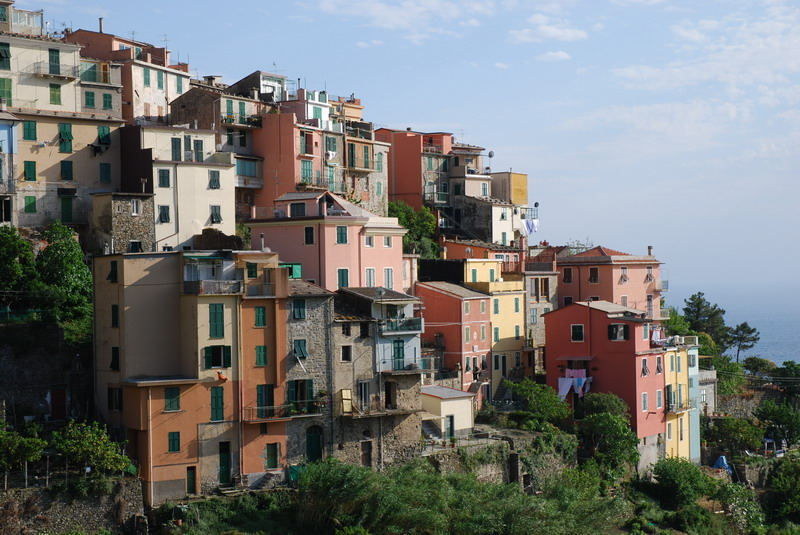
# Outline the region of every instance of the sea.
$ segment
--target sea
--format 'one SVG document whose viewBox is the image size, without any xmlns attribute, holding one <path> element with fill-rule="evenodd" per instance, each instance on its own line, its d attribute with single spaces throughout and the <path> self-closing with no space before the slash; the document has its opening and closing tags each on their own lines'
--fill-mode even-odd
<svg viewBox="0 0 800 535">
<path fill-rule="evenodd" d="M 795 292 L 768 291 L 770 290 L 745 292 L 738 288 L 713 287 L 703 291 L 707 300 L 717 304 L 726 311 L 725 320 L 727 325 L 732 326 L 745 322 L 759 330 L 760 340 L 752 349 L 744 351 L 740 356 L 740 360 L 748 356 L 756 356 L 770 360 L 779 365 L 783 362 L 789 360 L 800 362 L 800 303 Z M 666 298 L 668 305 L 681 309 L 685 298 L 696 290 L 672 286 Z"/>
</svg>

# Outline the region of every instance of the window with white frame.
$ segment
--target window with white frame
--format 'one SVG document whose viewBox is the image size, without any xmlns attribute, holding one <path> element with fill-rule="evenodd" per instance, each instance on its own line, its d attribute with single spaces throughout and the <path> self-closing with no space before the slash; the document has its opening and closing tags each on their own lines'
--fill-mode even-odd
<svg viewBox="0 0 800 535">
<path fill-rule="evenodd" d="M 648 393 L 646 392 L 642 392 L 641 397 L 642 411 L 648 411 Z"/>
<path fill-rule="evenodd" d="M 374 287 L 375 285 L 375 268 L 366 268 L 365 273 L 366 286 L 369 287 Z"/>
<path fill-rule="evenodd" d="M 661 390 L 657 390 L 656 393 L 656 408 L 659 409 L 663 408 L 663 391 Z"/>
<path fill-rule="evenodd" d="M 368 235 L 369 236 L 365 236 L 365 247 L 374 247 L 374 236 Z"/>
</svg>

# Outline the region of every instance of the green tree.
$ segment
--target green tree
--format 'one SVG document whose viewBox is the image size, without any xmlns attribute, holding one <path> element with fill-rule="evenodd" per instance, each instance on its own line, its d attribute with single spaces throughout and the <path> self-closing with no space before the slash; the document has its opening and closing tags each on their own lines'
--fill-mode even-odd
<svg viewBox="0 0 800 535">
<path fill-rule="evenodd" d="M 604 413 L 608 413 L 629 419 L 630 417 L 628 405 L 621 398 L 614 394 L 610 393 L 589 393 L 580 401 L 576 407 L 576 412 L 583 418 L 595 414 Z"/>
<path fill-rule="evenodd" d="M 415 212 L 412 207 L 401 201 L 389 201 L 388 206 L 388 216 L 397 217 L 399 224 L 409 230 L 403 238 L 404 253 L 418 253 L 423 258 L 438 258 L 439 248 L 435 240 L 437 225 L 437 219 L 433 212 L 425 206 Z"/>
<path fill-rule="evenodd" d="M 23 305 L 29 302 L 31 289 L 37 278 L 34 253 L 31 244 L 20 236 L 16 228 L 8 226 L 0 226 L 0 303 L 5 309 L 17 305 Z"/>
<path fill-rule="evenodd" d="M 8 489 L 8 472 L 15 466 L 17 458 L 17 450 L 22 437 L 16 433 L 0 428 L 0 467 L 4 472 L 4 489 Z"/>
<path fill-rule="evenodd" d="M 767 483 L 766 505 L 769 515 L 773 521 L 788 521 L 800 523 L 800 483 L 800 460 L 796 457 L 786 457 L 779 460 L 771 471 Z"/>
<path fill-rule="evenodd" d="M 800 364 L 794 361 L 784 361 L 781 366 L 775 369 L 773 376 L 780 378 L 791 379 L 788 381 L 783 381 L 784 393 L 790 399 L 794 399 L 795 404 L 797 402 L 797 398 L 800 397 L 800 380 L 794 380 L 796 379 L 800 379 Z"/>
<path fill-rule="evenodd" d="M 753 356 L 745 358 L 742 362 L 743 368 L 752 375 L 757 375 L 761 376 L 768 375 L 776 369 L 775 363 L 766 359 Z"/>
<path fill-rule="evenodd" d="M 608 413 L 598 413 L 586 417 L 578 423 L 578 435 L 583 458 L 593 458 L 605 473 L 606 477 L 613 478 L 620 476 L 625 468 L 638 460 L 638 440 L 627 419 L 621 416 Z"/>
<path fill-rule="evenodd" d="M 102 471 L 122 471 L 130 464 L 130 460 L 120 451 L 122 446 L 112 440 L 103 426 L 99 422 L 79 423 L 72 420 L 61 430 L 53 433 L 53 443 L 56 449 L 67 457 L 70 462 L 79 466 L 89 466 Z"/>
<path fill-rule="evenodd" d="M 768 400 L 763 403 L 754 413 L 754 416 L 763 422 L 767 425 L 767 432 L 771 437 L 777 441 L 786 440 L 789 446 L 796 444 L 800 441 L 800 412 L 789 404 L 785 403 L 778 404 Z"/>
<path fill-rule="evenodd" d="M 706 300 L 703 292 L 697 292 L 684 301 L 683 315 L 689 326 L 693 331 L 706 333 L 710 335 L 717 345 L 723 349 L 727 347 L 728 331 L 724 320 L 725 310 L 716 305 Z"/>
<path fill-rule="evenodd" d="M 738 394 L 746 381 L 744 374 L 744 369 L 742 365 L 731 360 L 728 356 L 722 355 L 711 357 L 711 364 L 717 372 L 717 385 L 718 393 L 724 395 L 729 395 Z"/>
<path fill-rule="evenodd" d="M 738 532 L 743 534 L 750 533 L 763 533 L 764 525 L 764 514 L 754 491 L 741 484 L 720 482 L 712 497 L 719 500 L 732 523 Z"/>
<path fill-rule="evenodd" d="M 684 336 L 693 334 L 689 323 L 684 316 L 683 317 L 675 307 L 669 307 L 669 319 L 663 322 L 662 323 L 668 336 L 678 335 L 679 336 Z"/>
<path fill-rule="evenodd" d="M 711 336 L 706 333 L 697 333 L 698 339 L 700 345 L 699 350 L 699 354 L 706 356 L 715 356 L 721 353 L 720 349 L 711 337 Z"/>
<path fill-rule="evenodd" d="M 729 334 L 729 343 L 731 347 L 736 349 L 736 361 L 738 364 L 741 351 L 745 351 L 753 348 L 760 339 L 760 333 L 756 328 L 749 326 L 748 322 L 743 322 L 730 329 Z"/>
<path fill-rule="evenodd" d="M 556 424 L 563 422 L 570 415 L 570 409 L 568 404 L 564 401 L 560 399 L 556 391 L 552 388 L 546 385 L 539 384 L 528 378 L 526 378 L 517 383 L 505 383 L 511 386 L 512 392 L 516 398 L 524 401 L 526 405 L 526 412 L 530 413 L 530 418 L 539 422 L 545 422 Z"/>
<path fill-rule="evenodd" d="M 692 504 L 701 496 L 709 492 L 712 487 L 710 480 L 700 469 L 697 465 L 685 459 L 677 457 L 672 457 L 659 460 L 653 467 L 653 474 L 657 483 L 660 498 L 663 504 L 669 508 L 676 509 Z"/>
<path fill-rule="evenodd" d="M 740 418 L 720 418 L 714 420 L 708 431 L 706 438 L 709 442 L 713 442 L 717 444 L 724 450 L 732 454 L 736 453 L 740 453 L 745 450 L 756 450 L 761 447 L 764 434 L 763 428 L 746 419 Z"/>
</svg>

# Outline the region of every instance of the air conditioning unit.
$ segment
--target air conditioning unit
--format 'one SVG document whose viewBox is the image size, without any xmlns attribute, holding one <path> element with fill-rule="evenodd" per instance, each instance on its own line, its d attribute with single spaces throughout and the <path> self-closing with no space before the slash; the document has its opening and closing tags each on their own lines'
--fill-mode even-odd
<svg viewBox="0 0 800 535">
<path fill-rule="evenodd" d="M 336 152 L 334 151 L 326 151 L 325 154 L 325 159 L 327 160 L 331 160 L 335 158 L 336 158 Z"/>
</svg>

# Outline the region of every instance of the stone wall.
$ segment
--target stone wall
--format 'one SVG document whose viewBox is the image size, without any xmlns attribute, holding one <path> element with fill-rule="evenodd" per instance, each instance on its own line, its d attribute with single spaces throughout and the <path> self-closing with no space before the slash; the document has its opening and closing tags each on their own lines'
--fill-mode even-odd
<svg viewBox="0 0 800 535">
<path fill-rule="evenodd" d="M 155 210 L 152 196 L 145 197 L 120 194 L 114 194 L 112 202 L 113 221 L 111 235 L 114 245 L 113 253 L 121 253 L 128 252 L 128 245 L 131 240 L 141 241 L 141 250 L 147 252 L 155 250 Z M 141 210 L 139 215 L 131 215 L 131 200 L 136 198 L 140 200 Z"/>
<path fill-rule="evenodd" d="M 771 400 L 779 403 L 781 398 L 781 394 L 778 390 L 770 389 L 749 389 L 738 395 L 718 395 L 716 413 L 741 418 L 753 418 L 753 413 L 764 401 Z"/>
<path fill-rule="evenodd" d="M 497 442 L 496 444 L 471 446 L 431 453 L 427 458 L 440 473 L 458 473 L 471 472 L 475 474 L 478 480 L 490 483 L 516 483 L 522 481 L 521 466 L 518 453 L 508 450 L 504 442 Z"/>
<path fill-rule="evenodd" d="M 0 533 L 64 533 L 71 530 L 80 530 L 87 533 L 93 533 L 105 528 L 116 532 L 123 529 L 129 533 L 134 533 L 137 522 L 140 527 L 144 521 L 144 509 L 141 484 L 136 478 L 127 478 L 117 483 L 111 495 L 78 499 L 73 499 L 52 494 L 41 488 L 19 489 L 0 491 L 0 509 L 3 513 L 0 517 Z"/>
</svg>

